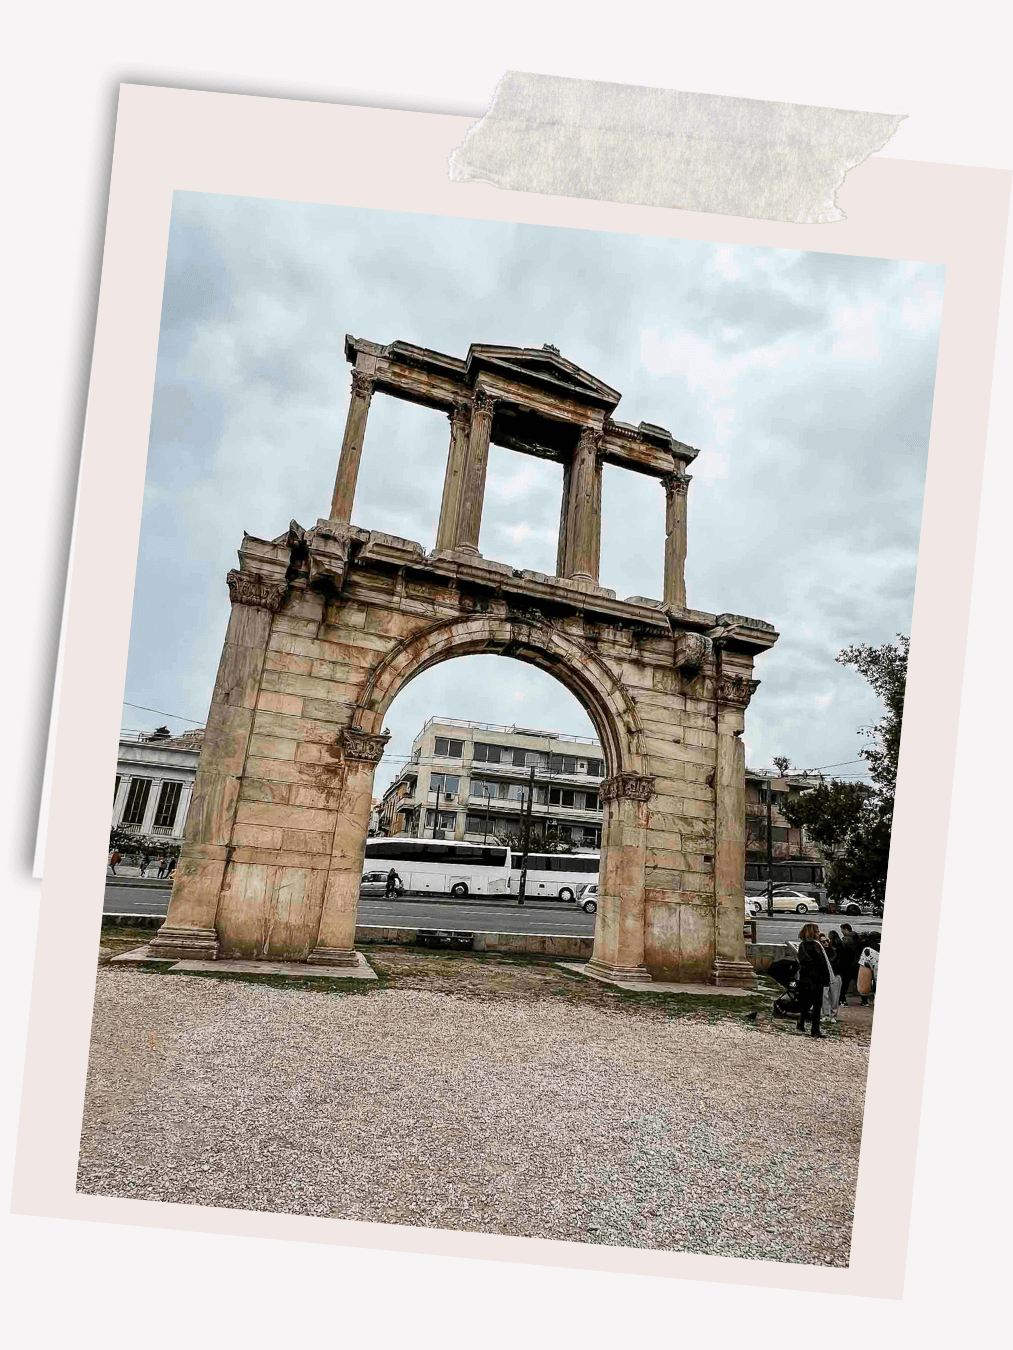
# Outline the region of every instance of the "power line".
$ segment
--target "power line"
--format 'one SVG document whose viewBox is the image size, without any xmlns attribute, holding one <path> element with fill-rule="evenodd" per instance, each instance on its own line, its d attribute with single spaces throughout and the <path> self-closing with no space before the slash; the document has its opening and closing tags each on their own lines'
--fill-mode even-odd
<svg viewBox="0 0 1013 1350">
<path fill-rule="evenodd" d="M 160 710 L 148 707 L 144 705 L 137 705 L 125 700 L 122 705 L 140 710 L 149 711 L 161 716 L 165 716 L 179 720 L 187 721 L 197 726 L 205 725 L 204 723 L 196 719 L 192 719 L 181 715 L 169 713 L 164 710 Z"/>
</svg>

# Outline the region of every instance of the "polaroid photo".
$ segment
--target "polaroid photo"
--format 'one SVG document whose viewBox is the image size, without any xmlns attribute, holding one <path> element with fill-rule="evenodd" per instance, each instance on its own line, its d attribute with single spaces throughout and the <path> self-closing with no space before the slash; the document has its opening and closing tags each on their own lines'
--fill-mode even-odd
<svg viewBox="0 0 1013 1350">
<path fill-rule="evenodd" d="M 947 605 L 949 659 L 963 652 L 1009 180 L 999 173 L 870 160 L 840 190 L 847 221 L 806 227 L 539 196 L 448 182 L 444 165 L 468 120 L 130 87 L 122 91 L 59 697 L 41 924 L 64 941 L 39 946 L 24 1124 L 15 1206 L 24 1211 L 269 1235 L 384 1247 L 897 1297 L 902 1279 L 938 910 L 959 691 L 938 659 L 935 614 Z M 84 744 L 109 794 L 81 794 L 77 769 Z M 45 998 L 60 984 L 60 1026 Z"/>
</svg>

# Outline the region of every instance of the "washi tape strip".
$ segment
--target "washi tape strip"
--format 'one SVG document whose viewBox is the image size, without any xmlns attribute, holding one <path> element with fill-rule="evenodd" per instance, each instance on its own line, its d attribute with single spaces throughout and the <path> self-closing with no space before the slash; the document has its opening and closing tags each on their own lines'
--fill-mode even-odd
<svg viewBox="0 0 1013 1350">
<path fill-rule="evenodd" d="M 488 111 L 449 158 L 449 176 L 454 181 L 483 183 L 505 189 L 797 223 L 829 223 L 846 218 L 834 198 L 847 173 L 888 142 L 904 116 L 658 89 L 511 71 L 502 78 Z"/>
</svg>

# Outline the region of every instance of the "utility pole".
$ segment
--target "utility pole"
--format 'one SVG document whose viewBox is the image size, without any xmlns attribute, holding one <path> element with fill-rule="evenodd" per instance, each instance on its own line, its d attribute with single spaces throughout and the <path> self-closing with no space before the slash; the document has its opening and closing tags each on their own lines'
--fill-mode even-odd
<svg viewBox="0 0 1013 1350">
<path fill-rule="evenodd" d="M 769 777 L 766 784 L 767 866 L 768 871 L 767 886 L 767 908 L 768 918 L 773 918 L 773 849 L 772 826 L 772 784 Z"/>
<path fill-rule="evenodd" d="M 518 893 L 518 905 L 523 906 L 525 901 L 530 835 L 530 827 L 536 767 L 531 765 L 529 773 L 529 784 L 523 826 L 522 861 Z"/>
</svg>

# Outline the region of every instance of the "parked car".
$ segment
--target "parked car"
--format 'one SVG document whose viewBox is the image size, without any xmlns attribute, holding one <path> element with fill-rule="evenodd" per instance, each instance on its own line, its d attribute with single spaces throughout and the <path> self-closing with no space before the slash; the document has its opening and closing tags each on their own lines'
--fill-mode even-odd
<svg viewBox="0 0 1013 1350">
<path fill-rule="evenodd" d="M 883 906 L 867 900 L 848 899 L 837 902 L 837 913 L 849 916 L 883 916 Z"/>
<path fill-rule="evenodd" d="M 747 917 L 754 917 L 763 913 L 766 907 L 765 902 L 754 896 L 745 896 L 745 913 Z"/>
<path fill-rule="evenodd" d="M 598 905 L 599 884 L 597 882 L 579 887 L 576 903 L 587 913 L 596 913 Z"/>
<path fill-rule="evenodd" d="M 367 896 L 384 896 L 386 891 L 387 871 L 369 871 L 363 874 L 360 885 L 360 895 Z M 403 894 L 403 886 L 398 886 L 397 895 Z"/>
<path fill-rule="evenodd" d="M 819 912 L 819 904 L 816 900 L 800 891 L 784 888 L 775 891 L 773 895 L 773 909 L 775 913 L 793 912 L 800 914 Z M 758 912 L 762 915 L 767 909 L 767 902 L 765 897 L 747 897 L 747 903 L 751 900 L 758 900 L 760 907 Z"/>
</svg>

